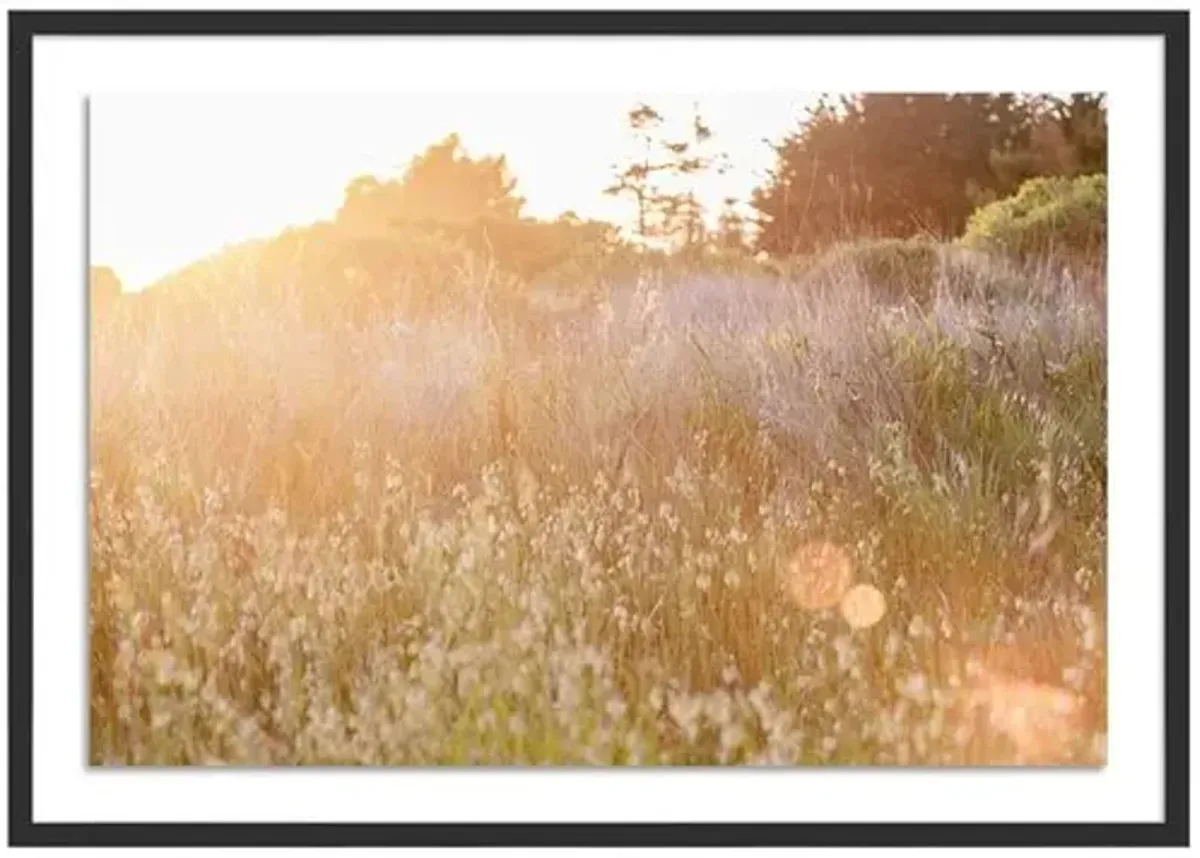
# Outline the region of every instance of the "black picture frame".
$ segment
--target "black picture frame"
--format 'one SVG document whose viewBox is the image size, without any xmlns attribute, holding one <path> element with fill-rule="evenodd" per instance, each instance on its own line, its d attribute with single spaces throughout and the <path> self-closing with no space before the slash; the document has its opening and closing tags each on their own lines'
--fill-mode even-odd
<svg viewBox="0 0 1200 858">
<path fill-rule="evenodd" d="M 354 846 L 882 846 L 1023 846 L 1186 845 L 1189 837 L 1188 327 L 1189 21 L 1188 12 L 944 11 L 733 12 L 621 11 L 190 12 L 96 11 L 9 12 L 9 778 L 9 846 Z M 32 602 L 32 444 L 32 165 L 32 58 L 34 37 L 51 35 L 190 36 L 243 35 L 568 35 L 581 33 L 619 35 L 1146 35 L 1164 38 L 1165 124 L 1165 557 L 1165 806 L 1163 823 L 743 824 L 712 823 L 650 824 L 532 824 L 39 823 L 33 819 Z"/>
</svg>

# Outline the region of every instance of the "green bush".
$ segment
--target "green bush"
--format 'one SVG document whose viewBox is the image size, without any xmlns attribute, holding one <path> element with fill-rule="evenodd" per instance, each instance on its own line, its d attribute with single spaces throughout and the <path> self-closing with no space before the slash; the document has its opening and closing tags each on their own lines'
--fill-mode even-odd
<svg viewBox="0 0 1200 858">
<path fill-rule="evenodd" d="M 939 264 L 939 244 L 923 239 L 877 238 L 835 245 L 818 257 L 809 271 L 809 281 L 824 284 L 849 277 L 863 282 L 872 294 L 886 300 L 906 301 L 911 300 L 923 305 L 932 300 L 938 278 Z"/>
<path fill-rule="evenodd" d="M 1026 261 L 1047 256 L 1093 259 L 1102 254 L 1106 246 L 1107 191 L 1105 174 L 1070 177 L 1041 177 L 1024 182 L 1015 195 L 979 208 L 969 219 L 962 241 L 967 247 L 1005 253 Z"/>
</svg>

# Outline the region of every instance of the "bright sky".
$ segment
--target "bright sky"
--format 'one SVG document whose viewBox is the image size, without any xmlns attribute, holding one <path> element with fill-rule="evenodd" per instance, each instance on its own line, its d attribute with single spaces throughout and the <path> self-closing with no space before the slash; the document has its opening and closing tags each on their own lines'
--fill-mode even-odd
<svg viewBox="0 0 1200 858">
<path fill-rule="evenodd" d="M 348 181 L 361 174 L 398 177 L 411 157 L 455 130 L 471 155 L 506 154 L 529 216 L 554 217 L 566 210 L 628 224 L 633 203 L 601 194 L 613 176 L 612 166 L 631 151 L 626 112 L 639 101 L 646 101 L 667 118 L 668 127 L 683 129 L 691 120 L 694 103 L 714 132 L 713 147 L 729 154 L 733 169 L 723 177 L 711 176 L 696 188 L 700 198 L 714 209 L 729 195 L 745 200 L 773 164 L 774 155 L 766 140 L 777 141 L 795 128 L 812 96 L 806 93 L 685 94 L 635 93 L 573 97 L 553 94 L 430 96 L 332 95 L 94 96 L 90 104 L 90 247 L 92 264 L 113 266 L 127 289 L 141 289 L 175 268 L 240 240 L 274 235 L 286 226 L 308 224 L 334 215 Z"/>
</svg>

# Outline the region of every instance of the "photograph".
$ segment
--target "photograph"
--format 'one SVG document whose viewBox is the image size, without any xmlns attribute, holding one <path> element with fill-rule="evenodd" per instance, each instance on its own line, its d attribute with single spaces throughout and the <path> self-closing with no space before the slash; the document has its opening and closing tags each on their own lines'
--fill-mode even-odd
<svg viewBox="0 0 1200 858">
<path fill-rule="evenodd" d="M 1186 11 L 458 9 L 441 0 L 428 10 L 18 11 L 9 14 L 8 577 L 9 846 L 67 847 L 1027 847 L 1185 845 L 1189 842 L 1189 15 Z"/>
<path fill-rule="evenodd" d="M 88 764 L 92 766 L 486 766 L 1103 767 L 1107 761 L 1108 351 L 1108 100 L 1105 92 L 811 91 L 795 90 L 551 92 L 94 93 L 87 99 L 88 429 Z"/>
</svg>

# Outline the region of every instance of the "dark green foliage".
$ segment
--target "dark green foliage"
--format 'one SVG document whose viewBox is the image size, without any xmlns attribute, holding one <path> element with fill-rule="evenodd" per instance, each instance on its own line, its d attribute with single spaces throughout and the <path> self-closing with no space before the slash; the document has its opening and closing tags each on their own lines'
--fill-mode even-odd
<svg viewBox="0 0 1200 858">
<path fill-rule="evenodd" d="M 1067 97 L 1044 97 L 1033 100 L 1027 145 L 993 152 L 991 161 L 993 169 L 1001 181 L 996 194 L 981 194 L 978 201 L 981 205 L 1005 195 L 1004 189 L 1014 189 L 1027 179 L 1048 175 L 1071 176 L 1105 172 L 1107 167 L 1107 112 L 1104 95 L 1092 93 L 1074 93 Z"/>
<path fill-rule="evenodd" d="M 777 146 L 778 163 L 768 181 L 755 191 L 752 203 L 758 212 L 757 248 L 778 257 L 807 253 L 850 236 L 906 237 L 924 235 L 946 238 L 959 235 L 975 207 L 1011 193 L 1022 180 L 1036 174 L 1074 175 L 1083 170 L 1102 171 L 1106 161 L 1106 110 L 1102 96 L 1074 94 L 1069 99 L 978 93 L 974 94 L 870 94 L 820 102 L 800 129 Z"/>
<path fill-rule="evenodd" d="M 993 150 L 1010 145 L 1019 134 L 1023 115 L 1012 97 L 982 95 L 870 94 L 819 104 L 801 130 L 778 146 L 779 162 L 770 181 L 756 192 L 753 203 L 760 213 L 759 248 L 780 256 L 806 251 L 852 235 L 907 236 L 924 233 L 942 236 L 956 234 L 973 207 L 967 188 L 992 187 L 997 181 L 989 160 Z"/>
</svg>

